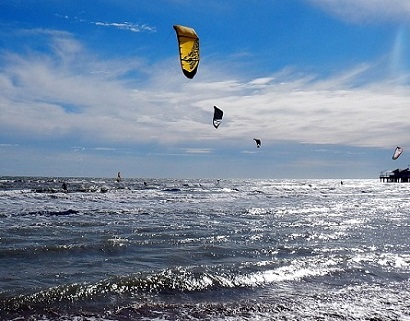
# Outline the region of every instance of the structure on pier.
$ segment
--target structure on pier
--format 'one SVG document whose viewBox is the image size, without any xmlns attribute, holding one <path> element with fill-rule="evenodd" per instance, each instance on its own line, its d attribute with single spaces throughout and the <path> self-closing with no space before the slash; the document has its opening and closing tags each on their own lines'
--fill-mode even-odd
<svg viewBox="0 0 410 321">
<path fill-rule="evenodd" d="M 401 169 L 389 170 L 381 172 L 379 177 L 381 182 L 399 182 L 397 183 L 406 182 L 410 182 L 410 172 L 409 168 L 405 168 L 407 169 Z"/>
</svg>

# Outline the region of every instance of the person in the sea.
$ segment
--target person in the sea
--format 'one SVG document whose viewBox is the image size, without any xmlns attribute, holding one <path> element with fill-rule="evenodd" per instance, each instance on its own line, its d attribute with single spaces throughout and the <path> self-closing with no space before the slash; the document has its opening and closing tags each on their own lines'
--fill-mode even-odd
<svg viewBox="0 0 410 321">
<path fill-rule="evenodd" d="M 118 172 L 116 181 L 119 182 L 121 181 L 121 176 L 120 172 Z"/>
<path fill-rule="evenodd" d="M 62 184 L 62 188 L 64 192 L 67 192 L 68 191 L 68 187 L 66 182 L 63 182 Z"/>
</svg>

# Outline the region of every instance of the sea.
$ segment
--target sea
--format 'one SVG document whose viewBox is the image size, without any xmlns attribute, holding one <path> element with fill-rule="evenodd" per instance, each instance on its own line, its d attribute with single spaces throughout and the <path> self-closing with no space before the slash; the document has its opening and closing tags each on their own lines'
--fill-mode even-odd
<svg viewBox="0 0 410 321">
<path fill-rule="evenodd" d="M 118 183 L 115 178 L 0 177 L 0 320 L 73 320 L 77 321 L 142 320 L 410 320 L 410 183 L 383 183 L 377 179 L 323 180 L 235 179 L 123 179 Z"/>
</svg>

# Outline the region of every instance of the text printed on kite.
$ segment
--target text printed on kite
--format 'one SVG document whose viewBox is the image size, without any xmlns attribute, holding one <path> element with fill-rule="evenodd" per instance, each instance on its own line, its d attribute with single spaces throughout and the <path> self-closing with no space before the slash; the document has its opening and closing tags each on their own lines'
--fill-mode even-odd
<svg viewBox="0 0 410 321">
<path fill-rule="evenodd" d="M 177 25 L 172 26 L 176 32 L 177 36 L 178 43 L 179 49 L 179 57 L 182 70 L 184 74 L 187 78 L 192 79 L 195 75 L 197 71 L 200 59 L 199 54 L 199 39 L 194 29 L 185 26 Z"/>
</svg>

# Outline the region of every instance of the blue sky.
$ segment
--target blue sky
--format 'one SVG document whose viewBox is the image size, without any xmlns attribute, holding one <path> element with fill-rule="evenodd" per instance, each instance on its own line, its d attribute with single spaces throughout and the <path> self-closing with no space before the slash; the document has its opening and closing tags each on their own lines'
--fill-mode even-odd
<svg viewBox="0 0 410 321">
<path fill-rule="evenodd" d="M 407 116 L 410 92 L 410 42 L 410 2 L 406 0 L 257 0 L 213 1 L 175 0 L 161 1 L 103 0 L 73 1 L 51 0 L 0 1 L 0 175 L 81 176 L 114 177 L 119 170 L 123 177 L 248 178 L 377 178 L 381 170 L 408 167 L 410 146 L 410 120 Z M 185 78 L 180 69 L 174 23 L 195 28 L 200 40 L 201 59 L 197 75 L 192 80 Z M 213 105 L 224 110 L 224 118 L 218 130 L 212 126 Z M 396 145 L 405 148 L 402 156 L 394 162 L 391 157 Z M 256 149 L 253 137 L 262 139 L 262 148 Z"/>
</svg>

